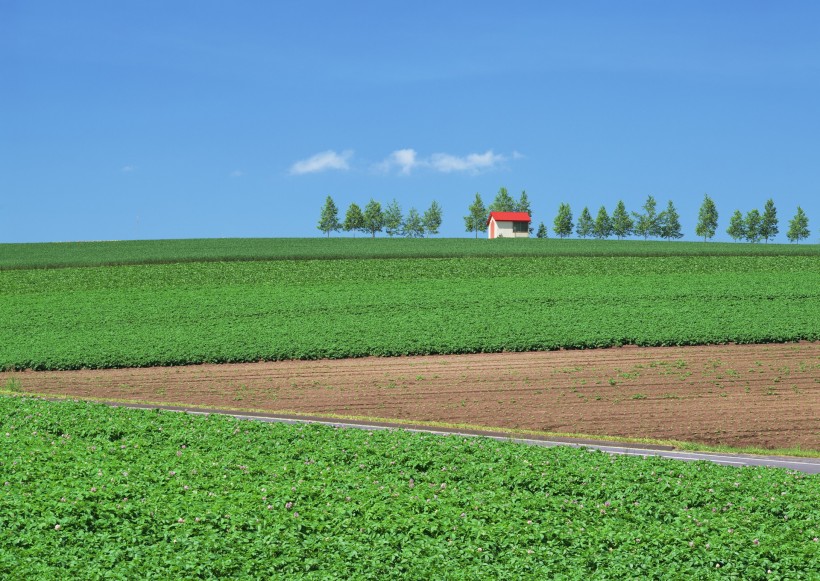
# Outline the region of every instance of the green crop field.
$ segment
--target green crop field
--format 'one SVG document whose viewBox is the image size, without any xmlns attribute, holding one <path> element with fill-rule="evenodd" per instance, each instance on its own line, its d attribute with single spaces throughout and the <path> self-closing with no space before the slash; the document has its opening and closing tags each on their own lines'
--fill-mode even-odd
<svg viewBox="0 0 820 581">
<path fill-rule="evenodd" d="M 198 578 L 306 576 L 319 579 L 383 578 L 679 578 L 807 579 L 820 577 L 820 482 L 817 477 L 777 469 L 725 467 L 652 458 L 618 457 L 572 448 L 538 448 L 477 438 L 431 436 L 401 431 L 367 431 L 240 421 L 221 416 L 198 417 L 169 412 L 113 409 L 97 404 L 0 397 L 0 576 L 7 578 Z"/>
<path fill-rule="evenodd" d="M 304 238 L 283 239 L 201 239 L 13 244 L 0 244 L 0 270 L 15 269 L 191 262 L 326 259 L 499 257 L 576 256 L 813 256 L 820 259 L 820 245 L 802 244 L 754 244 L 650 241 L 634 240 L 510 239 L 506 240 L 466 239 Z"/>
<path fill-rule="evenodd" d="M 64 369 L 361 356 L 512 351 L 604 347 L 623 344 L 664 345 L 811 340 L 820 339 L 820 259 L 813 256 L 581 256 L 426 258 L 228 262 L 199 262 L 83 268 L 5 270 L 0 272 L 0 368 Z"/>
</svg>

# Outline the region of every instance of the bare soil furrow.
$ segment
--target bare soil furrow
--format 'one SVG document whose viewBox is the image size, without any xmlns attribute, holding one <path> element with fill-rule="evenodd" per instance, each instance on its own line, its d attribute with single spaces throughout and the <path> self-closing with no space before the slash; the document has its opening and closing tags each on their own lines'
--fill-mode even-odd
<svg viewBox="0 0 820 581">
<path fill-rule="evenodd" d="M 624 347 L 615 349 L 308 361 L 129 369 L 0 373 L 0 386 L 13 376 L 22 389 L 37 393 L 248 409 L 462 423 L 492 427 L 580 433 L 601 436 L 649 437 L 741 446 L 820 449 L 820 342 L 764 345 L 727 345 L 659 348 Z"/>
</svg>

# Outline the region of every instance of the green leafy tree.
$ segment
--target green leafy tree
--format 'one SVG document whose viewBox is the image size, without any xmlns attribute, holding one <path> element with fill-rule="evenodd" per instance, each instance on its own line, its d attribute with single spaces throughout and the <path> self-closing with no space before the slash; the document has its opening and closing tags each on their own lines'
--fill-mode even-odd
<svg viewBox="0 0 820 581">
<path fill-rule="evenodd" d="M 729 225 L 726 232 L 735 241 L 736 241 L 746 238 L 746 224 L 740 210 L 735 210 L 730 219 Z"/>
<path fill-rule="evenodd" d="M 355 238 L 355 232 L 360 231 L 364 229 L 364 215 L 361 210 L 361 209 L 356 203 L 352 203 L 349 207 L 346 213 L 343 225 L 343 229 L 349 232 L 353 232 Z"/>
<path fill-rule="evenodd" d="M 384 213 L 384 224 L 385 232 L 391 237 L 401 233 L 402 225 L 402 212 L 400 206 L 394 198 L 391 203 L 386 206 Z"/>
<path fill-rule="evenodd" d="M 330 196 L 327 196 L 325 203 L 321 211 L 320 219 L 317 228 L 329 237 L 331 231 L 338 231 L 341 227 L 338 217 L 338 209 L 333 200 Z"/>
<path fill-rule="evenodd" d="M 513 198 L 509 194 L 506 188 L 501 187 L 494 200 L 489 208 L 489 212 L 512 212 L 516 211 L 517 204 Z"/>
<path fill-rule="evenodd" d="M 661 237 L 669 240 L 682 238 L 683 236 L 679 219 L 679 215 L 671 199 L 668 203 L 667 208 L 658 215 L 658 228 Z"/>
<path fill-rule="evenodd" d="M 612 232 L 612 224 L 609 216 L 604 206 L 602 205 L 599 210 L 594 223 L 593 230 L 593 235 L 599 239 L 604 239 L 609 237 Z"/>
<path fill-rule="evenodd" d="M 746 213 L 745 222 L 745 237 L 747 241 L 754 243 L 758 242 L 760 239 L 760 231 L 762 220 L 760 213 L 757 209 L 753 209 Z"/>
<path fill-rule="evenodd" d="M 464 217 L 466 232 L 475 232 L 476 239 L 479 231 L 486 232 L 487 226 L 488 213 L 479 193 L 476 193 L 474 202 L 468 207 L 469 215 Z"/>
<path fill-rule="evenodd" d="M 375 200 L 371 199 L 366 206 L 364 212 L 364 226 L 366 231 L 370 232 L 374 239 L 376 232 L 382 231 L 384 224 L 384 216 L 381 208 L 381 204 Z"/>
<path fill-rule="evenodd" d="M 545 225 L 542 220 L 539 225 L 538 229 L 536 233 L 536 238 L 544 239 L 548 238 L 547 229 Z"/>
<path fill-rule="evenodd" d="M 612 232 L 617 236 L 619 240 L 632 234 L 634 226 L 633 220 L 630 217 L 628 212 L 627 212 L 623 201 L 619 201 L 612 215 L 611 220 Z"/>
<path fill-rule="evenodd" d="M 577 235 L 582 238 L 585 238 L 593 234 L 594 226 L 594 222 L 589 211 L 588 207 L 584 207 L 578 220 L 576 231 Z"/>
<path fill-rule="evenodd" d="M 718 212 L 715 204 L 708 194 L 705 194 L 704 200 L 700 208 L 698 218 L 698 222 L 696 226 L 696 234 L 703 237 L 705 241 L 715 236 L 718 224 Z"/>
<path fill-rule="evenodd" d="M 646 240 L 649 237 L 655 237 L 660 236 L 659 217 L 656 210 L 657 204 L 653 196 L 649 195 L 646 202 L 642 207 L 644 211 L 644 214 L 632 213 L 635 219 L 634 226 L 634 234 L 641 236 Z"/>
<path fill-rule="evenodd" d="M 531 207 L 526 191 L 522 191 L 518 201 L 515 204 L 513 211 L 522 212 L 526 212 L 531 218 L 532 214 Z"/>
<path fill-rule="evenodd" d="M 558 213 L 554 220 L 553 229 L 555 233 L 561 238 L 571 235 L 573 229 L 572 214 L 570 205 L 566 203 L 560 203 Z"/>
<path fill-rule="evenodd" d="M 787 232 L 787 237 L 790 242 L 798 242 L 802 239 L 806 239 L 809 237 L 810 233 L 808 226 L 808 218 L 800 206 L 798 206 L 796 214 L 793 219 L 789 221 L 789 228 Z"/>
<path fill-rule="evenodd" d="M 531 218 L 532 214 L 530 202 L 526 193 L 526 191 L 522 191 L 518 201 L 515 206 L 514 211 L 521 212 L 526 212 Z M 529 234 L 533 234 L 533 226 L 531 221 L 529 227 Z"/>
<path fill-rule="evenodd" d="M 442 210 L 439 204 L 435 201 L 433 201 L 430 207 L 425 212 L 422 218 L 424 229 L 428 235 L 434 235 L 438 233 L 442 220 Z"/>
<path fill-rule="evenodd" d="M 411 207 L 407 214 L 403 224 L 403 235 L 406 237 L 420 238 L 424 236 L 424 225 L 422 217 L 414 207 Z"/>
<path fill-rule="evenodd" d="M 764 239 L 768 243 L 769 239 L 774 237 L 779 233 L 777 213 L 773 200 L 770 198 L 766 202 L 762 216 L 759 231 L 760 237 Z"/>
</svg>

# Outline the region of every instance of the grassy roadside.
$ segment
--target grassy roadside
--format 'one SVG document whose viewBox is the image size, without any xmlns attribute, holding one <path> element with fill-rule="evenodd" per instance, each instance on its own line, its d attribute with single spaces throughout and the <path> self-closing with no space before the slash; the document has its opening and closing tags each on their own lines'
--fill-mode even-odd
<svg viewBox="0 0 820 581">
<path fill-rule="evenodd" d="M 204 411 L 215 410 L 237 413 L 263 414 L 270 416 L 283 415 L 308 418 L 323 418 L 342 421 L 385 423 L 401 426 L 420 426 L 431 429 L 458 430 L 506 434 L 511 440 L 530 437 L 567 439 L 628 444 L 639 448 L 643 445 L 669 447 L 677 451 L 735 454 L 746 454 L 764 456 L 781 456 L 799 458 L 820 458 L 820 450 L 798 448 L 780 448 L 768 449 L 751 446 L 737 447 L 651 438 L 611 436 L 597 434 L 571 433 L 502 428 L 484 425 L 387 418 L 383 417 L 334 414 L 311 414 L 290 410 L 270 410 L 266 409 L 199 405 L 176 404 L 151 400 L 133 399 L 80 397 L 67 395 L 43 394 L 32 391 L 16 391 L 0 386 L 0 396 L 38 397 L 48 400 L 73 400 L 112 404 L 130 404 L 160 407 L 182 407 Z"/>
</svg>

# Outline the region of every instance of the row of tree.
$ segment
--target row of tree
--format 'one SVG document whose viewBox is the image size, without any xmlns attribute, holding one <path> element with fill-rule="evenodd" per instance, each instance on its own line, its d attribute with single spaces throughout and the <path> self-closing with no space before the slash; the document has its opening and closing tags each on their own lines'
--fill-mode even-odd
<svg viewBox="0 0 820 581">
<path fill-rule="evenodd" d="M 594 220 L 588 208 L 584 207 L 575 225 L 570 204 L 561 203 L 553 223 L 554 234 L 562 238 L 571 236 L 574 228 L 577 236 L 581 238 L 591 237 L 605 239 L 613 235 L 620 239 L 632 235 L 648 238 L 678 239 L 683 237 L 679 215 L 672 201 L 668 201 L 666 209 L 658 212 L 656 200 L 650 194 L 642 208 L 642 212 L 628 212 L 623 201 L 618 202 L 611 217 L 604 206 L 600 207 Z M 750 242 L 769 241 L 779 233 L 777 214 L 773 200 L 769 198 L 762 213 L 756 209 L 750 210 L 745 217 L 737 209 L 731 218 L 727 233 L 735 240 L 746 240 Z M 489 208 L 485 206 L 478 192 L 468 210 L 469 214 L 464 217 L 466 231 L 477 233 L 487 231 L 487 222 L 490 212 L 526 212 L 532 217 L 530 205 L 526 192 L 522 192 L 518 201 L 514 200 L 502 186 Z M 718 230 L 718 213 L 716 205 L 709 195 L 705 195 L 699 210 L 696 234 L 706 240 L 713 238 Z M 792 243 L 809 238 L 808 219 L 803 210 L 798 206 L 796 215 L 789 223 L 787 237 Z M 536 232 L 536 237 L 545 239 L 548 235 L 546 225 L 541 221 Z"/>
<path fill-rule="evenodd" d="M 363 212 L 358 204 L 352 203 L 348 208 L 343 222 L 339 222 L 338 209 L 331 196 L 327 196 L 325 203 L 321 211 L 320 219 L 317 228 L 329 237 L 330 233 L 341 230 L 354 233 L 358 231 L 370 233 L 373 238 L 377 232 L 385 231 L 390 237 L 398 235 L 409 237 L 421 237 L 438 234 L 442 219 L 442 209 L 436 201 L 432 202 L 430 207 L 422 214 L 412 206 L 405 217 L 402 213 L 401 207 L 395 199 L 386 206 L 384 210 L 379 202 L 371 199 L 365 207 Z"/>
<path fill-rule="evenodd" d="M 733 240 L 744 240 L 754 243 L 764 239 L 767 243 L 770 238 L 774 238 L 779 232 L 777 213 L 773 200 L 769 199 L 766 203 L 762 213 L 756 209 L 749 210 L 744 217 L 740 210 L 736 210 L 731 217 L 727 232 Z M 789 228 L 786 234 L 789 241 L 799 243 L 800 240 L 809 238 L 810 233 L 808 226 L 808 217 L 799 205 L 796 214 L 789 222 Z"/>
<path fill-rule="evenodd" d="M 554 233 L 562 238 L 572 235 L 573 226 L 577 235 L 582 238 L 592 237 L 602 239 L 615 235 L 620 239 L 634 234 L 647 238 L 656 237 L 668 239 L 677 239 L 683 237 L 678 213 L 670 200 L 665 211 L 657 213 L 656 202 L 651 195 L 643 207 L 645 213 L 628 213 L 623 201 L 619 201 L 610 217 L 604 205 L 600 207 L 594 221 L 588 207 L 584 207 L 578 219 L 577 224 L 573 224 L 573 217 L 569 204 L 564 203 L 560 204 L 558 214 L 554 220 Z M 547 236 L 546 227 L 541 228 L 542 223 L 538 228 L 543 237 Z"/>
</svg>

